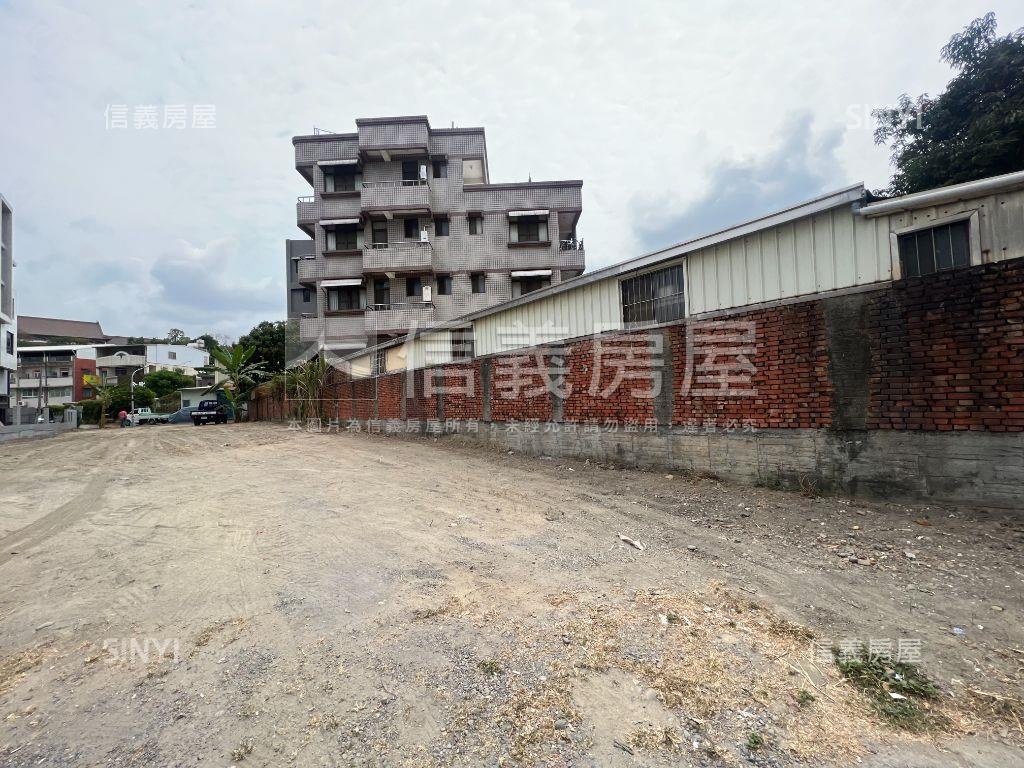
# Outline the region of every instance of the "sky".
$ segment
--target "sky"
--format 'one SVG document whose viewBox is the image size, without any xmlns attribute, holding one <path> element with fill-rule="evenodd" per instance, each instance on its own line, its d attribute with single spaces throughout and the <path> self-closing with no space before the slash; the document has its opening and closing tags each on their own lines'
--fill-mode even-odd
<svg viewBox="0 0 1024 768">
<path fill-rule="evenodd" d="M 952 75 L 938 51 L 951 35 L 988 10 L 996 11 L 1002 34 L 1024 25 L 1024 6 L 1015 2 L 859 2 L 854 4 L 666 1 L 421 2 L 77 2 L 0 0 L 0 191 L 15 209 L 15 289 L 18 313 L 100 321 L 108 334 L 162 335 L 173 326 L 193 336 L 208 332 L 236 337 L 260 321 L 285 317 L 284 239 L 305 237 L 295 224 L 295 199 L 312 191 L 295 170 L 291 137 L 318 128 L 347 133 L 358 117 L 427 114 L 433 126 L 485 126 L 492 182 L 583 178 L 583 212 L 578 231 L 585 240 L 588 269 L 615 263 L 863 180 L 872 190 L 888 184 L 889 151 L 873 143 L 870 109 L 893 104 L 900 94 L 940 93 Z"/>
</svg>

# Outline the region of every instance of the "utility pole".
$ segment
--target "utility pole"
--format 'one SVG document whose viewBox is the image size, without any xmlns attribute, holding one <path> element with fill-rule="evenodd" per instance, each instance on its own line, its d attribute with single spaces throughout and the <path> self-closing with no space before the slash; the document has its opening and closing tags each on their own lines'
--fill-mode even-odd
<svg viewBox="0 0 1024 768">
<path fill-rule="evenodd" d="M 135 385 L 134 378 L 135 374 L 139 372 L 144 370 L 145 366 L 143 366 L 133 371 L 130 377 L 131 409 L 132 413 L 135 409 L 134 391 Z"/>
</svg>

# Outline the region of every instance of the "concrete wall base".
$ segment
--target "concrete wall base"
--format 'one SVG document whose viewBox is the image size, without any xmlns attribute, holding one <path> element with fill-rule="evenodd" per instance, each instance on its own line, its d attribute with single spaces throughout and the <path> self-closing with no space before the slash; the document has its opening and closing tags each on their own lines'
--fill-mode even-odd
<svg viewBox="0 0 1024 768">
<path fill-rule="evenodd" d="M 401 422 L 363 422 L 361 428 L 401 436 L 423 435 L 490 445 L 495 449 L 594 461 L 633 467 L 712 476 L 728 481 L 777 488 L 897 500 L 922 501 L 1021 509 L 1021 489 L 1024 485 L 1024 433 L 992 433 L 965 431 L 917 432 L 888 430 L 836 431 L 821 429 L 785 429 L 694 434 L 676 426 L 655 431 L 588 431 L 580 424 L 573 433 L 561 425 L 538 424 L 535 431 L 525 424 L 479 423 L 473 432 L 470 422 L 446 422 L 447 432 L 431 435 L 427 421 L 410 420 Z"/>
<path fill-rule="evenodd" d="M 0 427 L 0 443 L 43 438 L 55 436 L 76 428 L 76 424 L 58 422 L 56 423 L 36 423 L 6 426 Z"/>
</svg>

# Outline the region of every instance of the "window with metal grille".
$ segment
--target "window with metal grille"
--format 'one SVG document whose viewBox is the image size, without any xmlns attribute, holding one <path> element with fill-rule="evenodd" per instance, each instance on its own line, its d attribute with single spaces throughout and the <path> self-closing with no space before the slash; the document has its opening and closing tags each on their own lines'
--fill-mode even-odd
<svg viewBox="0 0 1024 768">
<path fill-rule="evenodd" d="M 474 356 L 474 341 L 473 330 L 470 326 L 469 328 L 454 329 L 451 336 L 452 342 L 452 355 L 454 360 L 471 360 Z"/>
<path fill-rule="evenodd" d="M 325 193 L 329 193 L 347 191 L 354 191 L 356 188 L 356 170 L 350 166 L 323 166 L 324 182 L 324 189 Z"/>
<path fill-rule="evenodd" d="M 898 236 L 898 247 L 902 277 L 914 277 L 970 265 L 969 220 L 965 220 L 908 233 Z"/>
<path fill-rule="evenodd" d="M 624 322 L 627 326 L 654 323 L 663 323 L 685 318 L 685 303 L 683 269 L 681 265 L 677 265 L 620 281 L 620 292 Z"/>
<path fill-rule="evenodd" d="M 326 242 L 326 251 L 355 250 L 358 246 L 358 232 L 356 226 L 344 226 L 325 228 Z"/>
<path fill-rule="evenodd" d="M 381 375 L 385 373 L 387 368 L 386 363 L 386 350 L 382 349 L 377 349 L 374 354 L 373 367 L 373 375 Z"/>
</svg>

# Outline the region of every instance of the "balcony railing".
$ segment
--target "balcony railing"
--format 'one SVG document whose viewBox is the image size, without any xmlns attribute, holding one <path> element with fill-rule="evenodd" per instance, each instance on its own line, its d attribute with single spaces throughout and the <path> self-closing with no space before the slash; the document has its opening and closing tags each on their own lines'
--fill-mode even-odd
<svg viewBox="0 0 1024 768">
<path fill-rule="evenodd" d="M 365 335 L 363 316 L 357 314 L 352 316 L 332 317 L 301 317 L 299 324 L 299 335 L 301 341 L 313 341 L 322 339 L 328 341 L 342 339 L 364 339 Z"/>
<path fill-rule="evenodd" d="M 362 276 L 362 260 L 357 251 L 353 256 L 331 256 L 314 259 L 303 259 L 298 262 L 298 282 L 303 283 L 314 283 L 318 280 L 340 278 L 356 278 Z"/>
<path fill-rule="evenodd" d="M 405 331 L 414 327 L 423 327 L 433 324 L 435 312 L 433 305 L 420 303 L 393 303 L 384 305 L 369 305 L 364 316 L 366 332 L 373 333 Z"/>
<path fill-rule="evenodd" d="M 430 242 L 415 241 L 389 243 L 374 243 L 363 250 L 362 271 L 377 273 L 396 270 L 400 271 L 414 269 L 430 270 L 432 266 L 432 248 Z"/>
<path fill-rule="evenodd" d="M 319 219 L 319 206 L 314 196 L 300 196 L 297 201 L 297 210 L 296 214 L 298 222 L 314 223 Z"/>
<path fill-rule="evenodd" d="M 415 180 L 406 180 L 371 182 L 362 182 L 360 203 L 363 209 L 368 211 L 381 210 L 430 210 L 430 191 L 428 181 L 417 179 Z"/>
<path fill-rule="evenodd" d="M 566 239 L 559 240 L 559 251 L 584 251 L 584 243 L 583 239 L 571 238 Z"/>
</svg>

